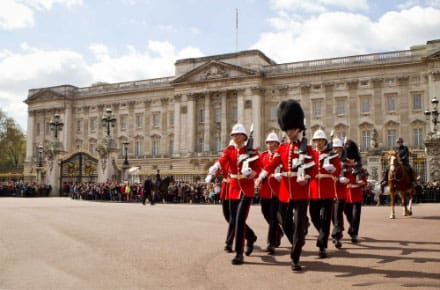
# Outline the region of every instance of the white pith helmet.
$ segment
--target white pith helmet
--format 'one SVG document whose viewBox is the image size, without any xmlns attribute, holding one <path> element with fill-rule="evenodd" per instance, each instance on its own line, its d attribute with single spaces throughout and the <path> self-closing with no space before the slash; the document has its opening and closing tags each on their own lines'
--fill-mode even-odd
<svg viewBox="0 0 440 290">
<path fill-rule="evenodd" d="M 312 140 L 320 139 L 324 139 L 328 141 L 327 137 L 325 133 L 322 129 L 319 129 L 315 131 L 313 136 Z"/>
<path fill-rule="evenodd" d="M 333 141 L 333 145 L 334 149 L 336 147 L 341 147 L 341 148 L 343 147 L 343 143 L 341 139 L 337 138 L 334 138 Z"/>
<path fill-rule="evenodd" d="M 242 134 L 246 135 L 247 138 L 248 136 L 248 135 L 245 128 L 242 124 L 238 123 L 234 125 L 231 131 L 230 135 L 238 134 Z"/>
<path fill-rule="evenodd" d="M 278 135 L 274 132 L 272 132 L 268 134 L 266 139 L 265 142 L 275 142 L 280 143 L 280 141 Z"/>
</svg>

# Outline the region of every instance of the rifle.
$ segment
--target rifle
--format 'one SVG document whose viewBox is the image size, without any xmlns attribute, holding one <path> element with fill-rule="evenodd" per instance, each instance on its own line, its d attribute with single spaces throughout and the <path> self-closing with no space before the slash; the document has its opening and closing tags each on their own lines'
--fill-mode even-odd
<svg viewBox="0 0 440 290">
<path fill-rule="evenodd" d="M 253 127 L 253 123 L 250 128 L 250 132 L 249 137 L 247 141 L 246 148 L 246 153 L 239 156 L 238 161 L 239 164 L 246 160 L 251 156 L 256 154 L 256 152 L 253 147 L 253 131 L 254 133 Z"/>
</svg>

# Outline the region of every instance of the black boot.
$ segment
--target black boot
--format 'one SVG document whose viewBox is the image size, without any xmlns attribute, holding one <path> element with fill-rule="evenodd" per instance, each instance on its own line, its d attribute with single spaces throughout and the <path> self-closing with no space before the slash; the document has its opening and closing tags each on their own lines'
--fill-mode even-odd
<svg viewBox="0 0 440 290">
<path fill-rule="evenodd" d="M 254 236 L 254 237 L 249 240 L 248 240 L 245 253 L 246 255 L 247 256 L 251 256 L 249 255 L 253 252 L 254 246 L 255 241 L 256 243 L 257 237 L 257 236 Z"/>
<path fill-rule="evenodd" d="M 244 263 L 244 261 L 243 254 L 238 254 L 232 259 L 231 263 L 234 265 L 240 265 Z"/>
</svg>

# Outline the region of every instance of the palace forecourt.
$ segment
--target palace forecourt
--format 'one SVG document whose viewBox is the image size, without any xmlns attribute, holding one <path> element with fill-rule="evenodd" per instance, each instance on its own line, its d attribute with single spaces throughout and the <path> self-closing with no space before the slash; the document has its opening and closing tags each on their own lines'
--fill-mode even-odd
<svg viewBox="0 0 440 290">
<path fill-rule="evenodd" d="M 288 240 L 284 238 L 275 255 L 271 256 L 264 252 L 267 230 L 259 205 L 252 206 L 248 221 L 258 236 L 255 250 L 242 266 L 231 266 L 232 254 L 224 253 L 223 248 L 227 225 L 221 213 L 221 205 L 158 204 L 152 207 L 134 203 L 93 202 L 64 198 L 1 198 L 0 203 L 0 289 L 315 289 L 440 289 L 440 204 L 415 204 L 413 217 L 403 217 L 399 208 L 396 220 L 389 220 L 389 206 L 363 206 L 360 234 L 360 244 L 353 245 L 345 236 L 342 250 L 338 250 L 329 244 L 329 259 L 319 259 L 315 245 L 316 231 L 310 228 L 302 258 L 303 272 L 297 273 L 291 272 Z"/>
</svg>

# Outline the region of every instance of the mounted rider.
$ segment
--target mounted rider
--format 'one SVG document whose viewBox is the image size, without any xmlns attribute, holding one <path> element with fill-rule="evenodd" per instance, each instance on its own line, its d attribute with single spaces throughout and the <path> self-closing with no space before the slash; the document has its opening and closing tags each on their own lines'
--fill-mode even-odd
<svg viewBox="0 0 440 290">
<path fill-rule="evenodd" d="M 410 154 L 409 150 L 407 146 L 403 145 L 404 142 L 403 138 L 399 137 L 396 142 L 397 146 L 394 150 L 398 152 L 398 156 L 400 160 L 406 169 L 408 173 L 410 180 L 411 184 L 415 183 L 414 182 L 414 172 L 409 162 L 409 154 Z M 388 181 L 389 170 L 389 166 L 388 166 L 385 171 L 383 175 L 383 178 L 381 182 L 381 186 L 382 194 L 384 191 L 384 187 L 387 185 Z"/>
</svg>

